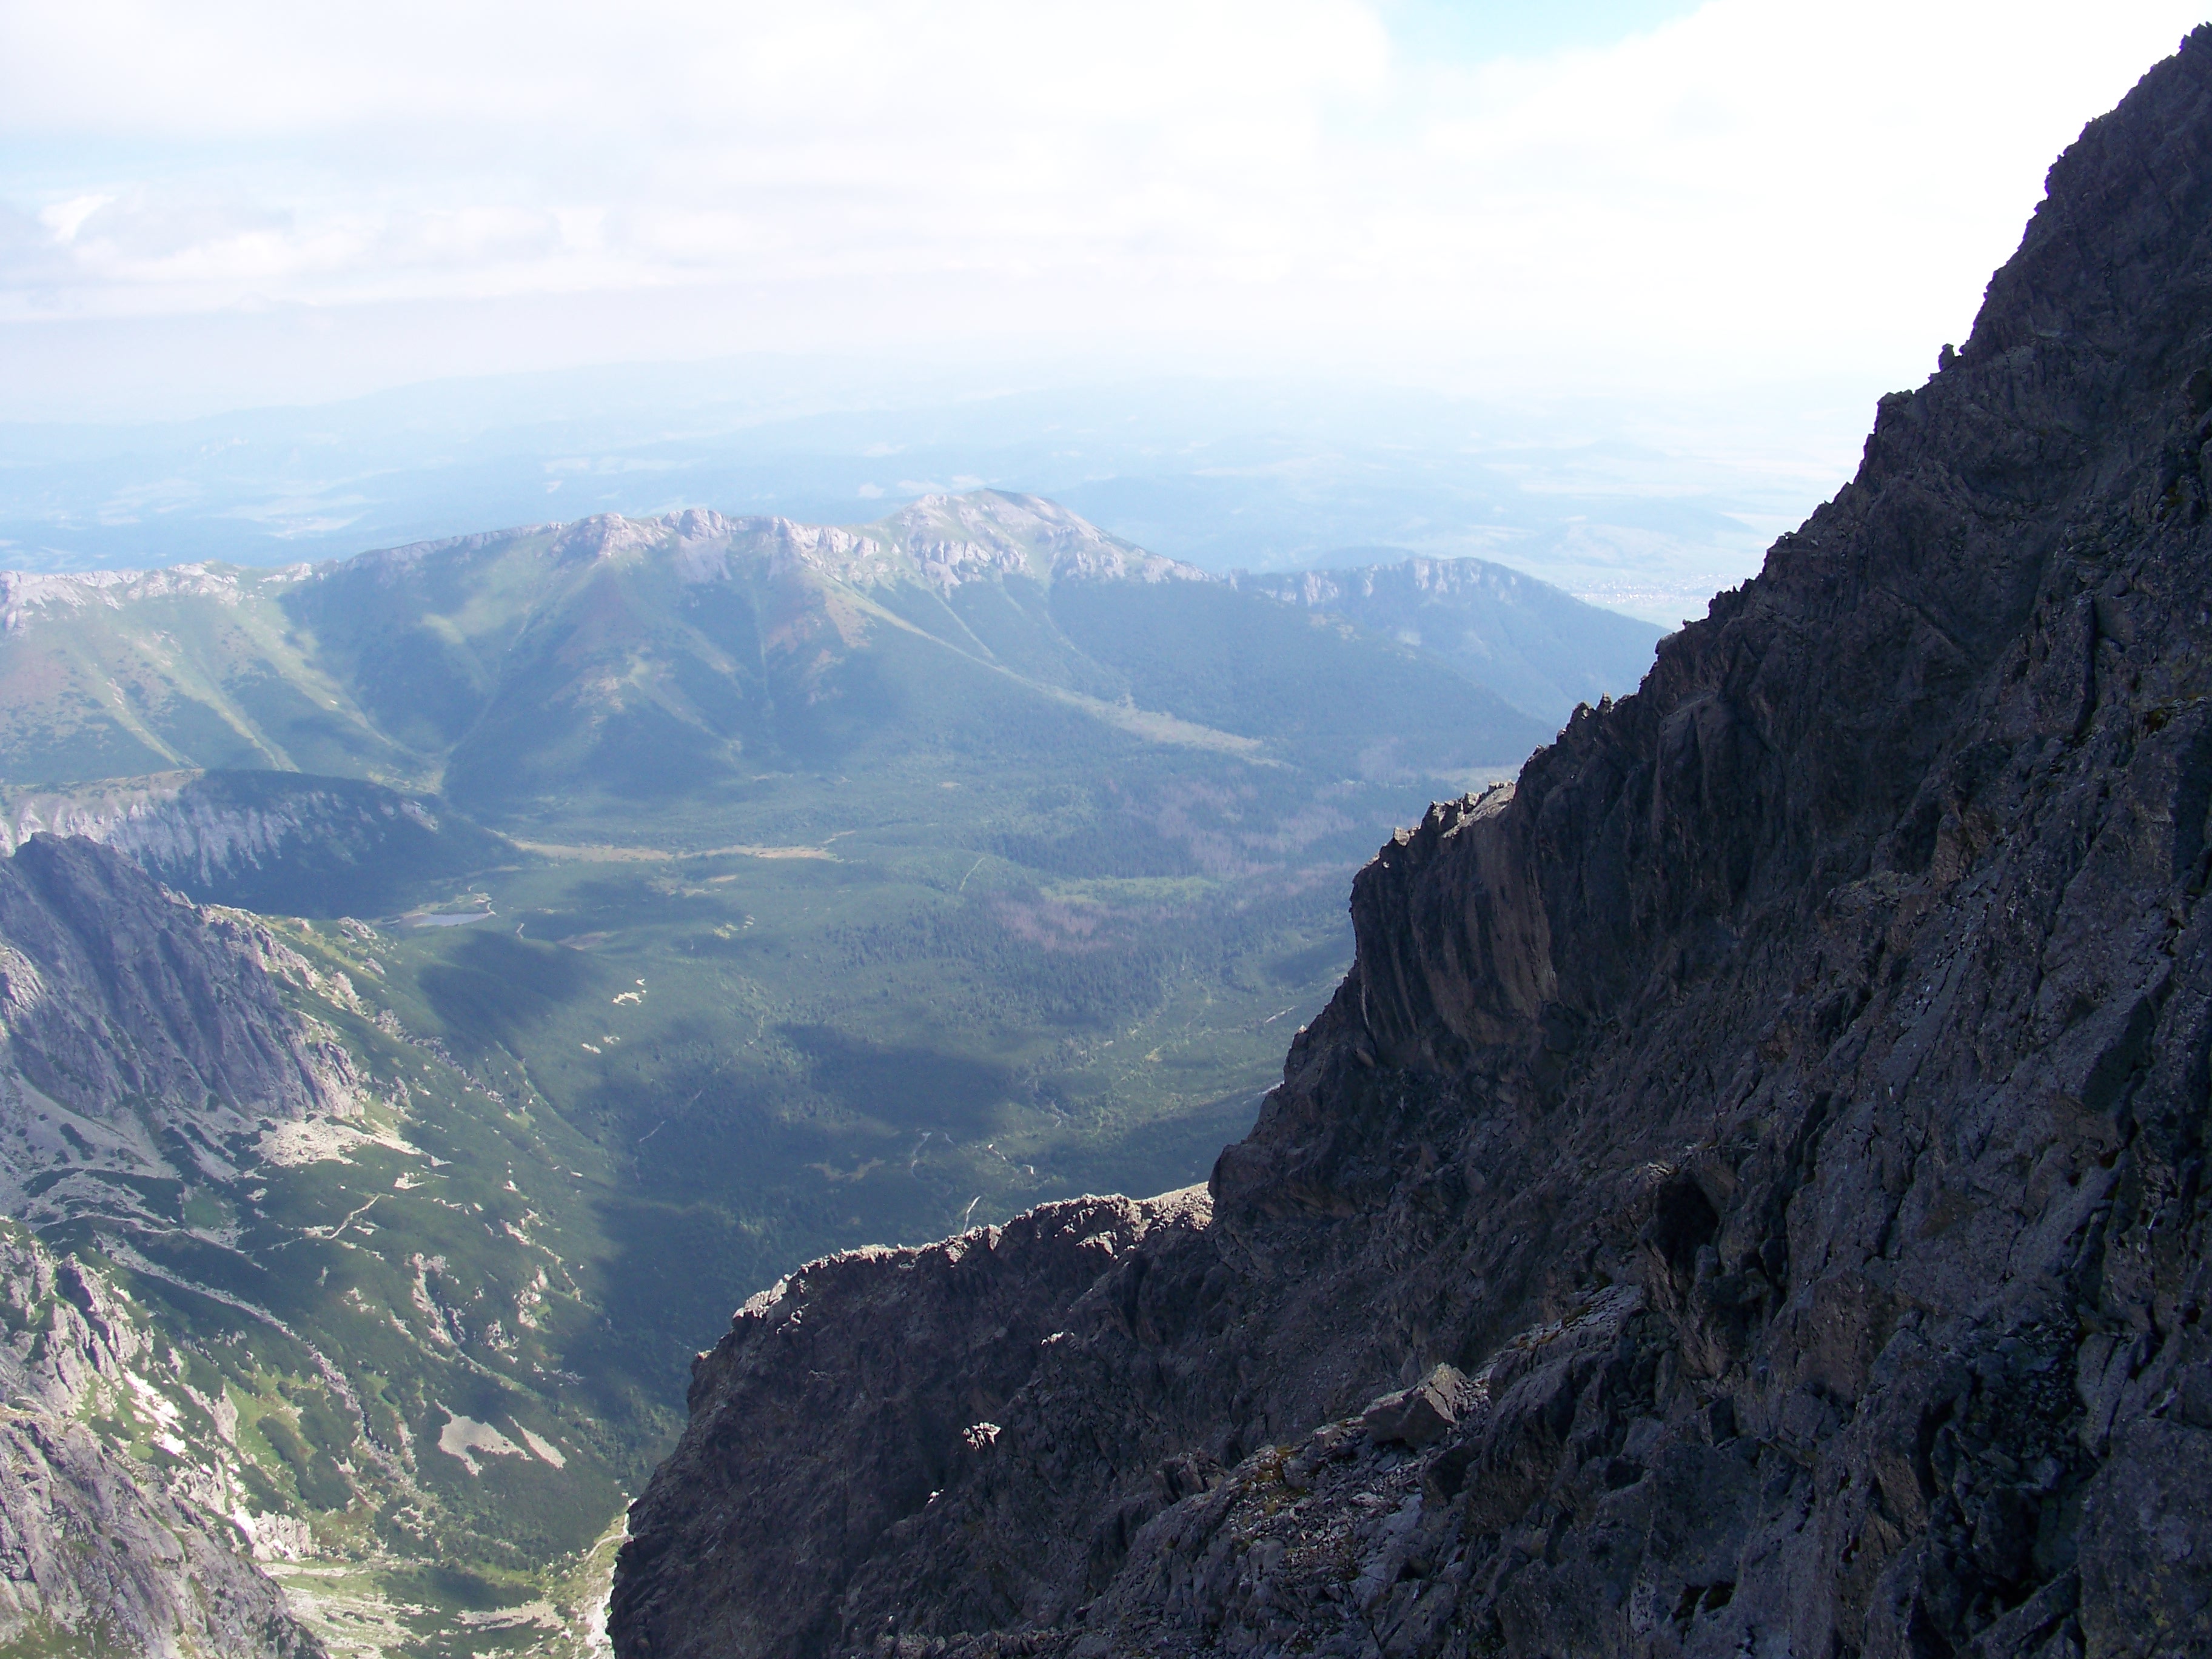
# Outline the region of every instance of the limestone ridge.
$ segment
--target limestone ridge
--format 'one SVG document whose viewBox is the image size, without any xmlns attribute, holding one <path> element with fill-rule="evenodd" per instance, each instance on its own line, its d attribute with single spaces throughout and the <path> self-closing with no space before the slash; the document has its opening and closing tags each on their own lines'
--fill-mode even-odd
<svg viewBox="0 0 2212 1659">
<path fill-rule="evenodd" d="M 1971 338 L 1923 388 L 1884 398 L 1857 477 L 1700 623 L 1668 639 L 1637 695 L 1578 714 L 1510 788 L 1440 806 L 1386 847 L 1354 884 L 1358 963 L 1211 1183 L 1212 1206 L 1116 1246 L 1072 1301 L 1062 1267 L 1024 1293 L 1006 1232 L 969 1234 L 938 1279 L 890 1256 L 838 1267 L 845 1316 L 776 1322 L 750 1308 L 699 1369 L 685 1441 L 634 1509 L 611 1626 L 623 1656 L 1265 1652 L 1563 1655 L 2169 1656 L 2212 1648 L 2212 1371 L 2203 1178 L 2212 1030 L 2212 29 L 2200 29 L 2059 160 L 2018 254 L 1995 276 Z M 933 1362 L 914 1386 L 944 1391 L 933 1412 L 890 1411 L 912 1358 L 884 1336 L 922 1296 L 941 1352 L 1050 1332 L 1020 1364 L 978 1365 L 975 1403 Z M 843 1530 L 774 1523 L 799 1497 Z"/>
<path fill-rule="evenodd" d="M 161 816 L 237 871 L 246 853 L 270 870 L 270 854 L 215 819 L 306 820 L 276 863 L 320 848 L 319 871 L 351 879 L 393 860 L 434 864 L 463 825 L 440 808 L 444 833 L 363 834 L 368 801 L 322 785 L 325 803 L 279 799 L 270 773 L 371 781 L 491 823 L 577 817 L 580 801 L 621 819 L 643 801 L 726 806 L 767 772 L 884 769 L 918 753 L 1055 756 L 1085 740 L 1256 754 L 1330 778 L 1462 779 L 1526 756 L 1572 705 L 1555 691 L 1597 684 L 1624 690 L 1648 659 L 1649 635 L 1624 658 L 1597 647 L 1636 627 L 1553 592 L 1548 608 L 1474 585 L 1446 604 L 1432 583 L 1421 621 L 1448 648 L 1430 652 L 1319 607 L 1292 608 L 1119 541 L 1045 500 L 984 491 L 922 499 L 875 525 L 842 528 L 692 510 L 643 521 L 609 516 L 441 541 L 276 571 L 200 567 L 76 577 L 0 575 L 0 786 L 12 796 L 80 796 L 85 785 L 176 797 Z M 1528 650 L 1521 611 L 1548 627 L 1552 702 L 1536 719 L 1491 688 L 1498 643 Z M 174 783 L 192 770 L 229 778 L 223 791 Z"/>
<path fill-rule="evenodd" d="M 1301 608 L 1325 612 L 1433 653 L 1555 730 L 1577 704 L 1632 688 L 1643 678 L 1661 630 L 1647 623 L 1581 603 L 1557 588 L 1510 568 L 1474 558 L 1407 557 L 1401 561 L 1352 568 L 1231 575 L 1232 585 Z"/>
</svg>

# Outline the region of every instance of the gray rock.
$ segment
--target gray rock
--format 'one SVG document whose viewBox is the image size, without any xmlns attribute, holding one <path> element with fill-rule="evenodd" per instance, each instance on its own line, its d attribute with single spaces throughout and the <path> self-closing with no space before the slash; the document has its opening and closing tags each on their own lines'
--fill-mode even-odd
<svg viewBox="0 0 2212 1659">
<path fill-rule="evenodd" d="M 25 1413 L 0 1419 L 0 1643 L 58 1643 L 52 1651 L 100 1650 L 150 1655 L 205 1656 L 214 1659 L 308 1659 L 322 1648 L 291 1616 L 282 1589 L 252 1567 L 208 1524 L 140 1477 L 84 1425 L 45 1413 Z"/>
<path fill-rule="evenodd" d="M 1444 1437 L 1458 1420 L 1474 1389 L 1466 1377 L 1453 1366 L 1439 1364 L 1413 1386 L 1378 1397 L 1362 1413 L 1362 1425 L 1377 1443 L 1400 1443 L 1416 1448 L 1426 1447 Z"/>
<path fill-rule="evenodd" d="M 10 1225 L 0 1228 L 0 1650 L 102 1650 L 211 1659 L 313 1659 L 322 1649 L 291 1615 L 283 1590 L 242 1557 L 240 1536 L 228 1520 L 167 1492 L 152 1468 L 103 1439 L 85 1419 L 112 1414 L 116 1399 L 131 1395 L 131 1366 L 144 1358 L 147 1337 L 99 1273 Z"/>
<path fill-rule="evenodd" d="M 2089 1652 L 2096 1654 L 2195 1654 L 2212 1651 L 2212 1550 L 2208 1541 L 2207 1510 L 2212 1504 L 2212 1431 L 2154 1419 L 2132 1425 L 2090 1483 L 2085 1495 L 2081 1546 L 2080 1621 Z"/>
<path fill-rule="evenodd" d="M 456 815 L 436 799 L 404 795 L 374 782 L 281 771 L 180 771 L 37 789 L 0 787 L 0 854 L 9 854 L 36 832 L 83 837 L 116 848 L 164 884 L 200 902 L 287 915 L 374 916 L 400 908 L 404 895 L 430 881 L 451 879 L 518 856 L 513 847 Z"/>
</svg>

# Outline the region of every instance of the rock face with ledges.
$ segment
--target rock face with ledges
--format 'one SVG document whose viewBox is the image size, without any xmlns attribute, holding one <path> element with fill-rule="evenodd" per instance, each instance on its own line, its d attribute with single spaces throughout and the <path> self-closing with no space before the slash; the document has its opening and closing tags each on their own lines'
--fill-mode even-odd
<svg viewBox="0 0 2212 1659">
<path fill-rule="evenodd" d="M 634 1626 L 681 1628 L 700 1650 L 747 1653 L 819 1644 L 840 1622 L 839 1593 L 890 1540 L 912 1534 L 940 1492 L 991 1459 L 1007 1406 L 1069 1337 L 1063 1324 L 1085 1325 L 1098 1314 L 1101 1272 L 1150 1241 L 1190 1237 L 1208 1213 L 1202 1190 L 1146 1201 L 1087 1198 L 1060 1202 L 927 1249 L 862 1250 L 812 1263 L 745 1304 L 729 1337 L 697 1363 L 690 1394 L 694 1425 L 655 1492 L 634 1515 L 629 1558 L 637 1568 L 651 1562 L 658 1589 L 628 1604 Z M 695 1551 L 694 1506 L 703 1500 L 717 1516 L 707 1550 Z"/>
<path fill-rule="evenodd" d="M 514 849 L 429 799 L 406 796 L 373 782 L 272 771 L 182 771 L 66 787 L 0 793 L 0 856 L 38 833 L 85 837 L 122 852 L 164 884 L 197 901 L 286 915 L 372 917 L 398 910 L 425 882 L 453 879 L 515 855 Z"/>
<path fill-rule="evenodd" d="M 9 1225 L 0 1226 L 0 1651 L 131 1653 L 166 1659 L 314 1659 L 323 1650 L 291 1614 L 283 1591 L 242 1558 L 229 1520 L 166 1491 L 160 1477 L 83 1420 L 132 1393 L 133 1367 L 147 1360 L 147 1334 L 100 1274 Z"/>
<path fill-rule="evenodd" d="M 283 1004 L 268 957 L 283 948 L 252 921 L 198 910 L 161 889 L 122 856 L 85 839 L 34 835 L 0 866 L 0 1060 L 50 1103 L 127 1132 L 175 1133 L 204 1140 L 212 1122 L 242 1129 L 256 1120 L 344 1112 L 350 1104 L 350 1062 L 333 1047 L 324 1046 Z M 33 1110 L 15 1089 L 7 1097 L 12 1111 Z"/>
<path fill-rule="evenodd" d="M 1921 389 L 1885 398 L 1857 477 L 1700 623 L 1667 641 L 1639 693 L 1580 714 L 1509 789 L 1440 806 L 1383 849 L 1354 885 L 1357 965 L 1290 1058 L 1254 1132 L 1217 1164 L 1211 1222 L 1159 1230 L 1101 1263 L 964 1462 L 934 1421 L 904 1429 L 944 1472 L 924 1491 L 884 1483 L 885 1453 L 846 1425 L 792 1417 L 791 1379 L 750 1360 L 769 1340 L 750 1314 L 701 1370 L 690 1434 L 636 1510 L 611 1626 L 625 1659 L 723 1653 L 1560 1655 L 2172 1656 L 2212 1650 L 2212 1375 L 2204 1182 L 2212 1021 L 2212 30 L 2200 30 L 2070 149 L 1964 347 Z M 801 1479 L 837 1504 L 897 1515 L 835 1560 L 732 1525 L 736 1508 Z M 893 1385 L 905 1356 L 870 1341 L 901 1303 L 889 1268 L 861 1264 L 878 1316 L 810 1330 L 811 1365 L 863 1395 Z M 1364 1407 L 1453 1365 L 1452 1420 L 1417 1446 Z M 949 1343 L 1015 1332 L 1019 1290 L 1002 1281 Z M 742 1461 L 713 1455 L 710 1425 L 750 1422 Z M 743 1540 L 744 1587 L 691 1566 Z"/>
</svg>

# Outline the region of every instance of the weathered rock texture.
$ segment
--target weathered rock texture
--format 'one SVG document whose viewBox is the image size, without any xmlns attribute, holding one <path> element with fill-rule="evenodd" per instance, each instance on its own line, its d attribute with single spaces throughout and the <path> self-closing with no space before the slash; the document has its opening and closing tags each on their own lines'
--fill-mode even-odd
<svg viewBox="0 0 2212 1659">
<path fill-rule="evenodd" d="M 166 1492 L 159 1475 L 84 1420 L 111 1418 L 135 1393 L 133 1365 L 144 1362 L 148 1339 L 114 1291 L 96 1272 L 9 1227 L 0 1231 L 0 1651 L 137 1654 L 154 1659 L 310 1659 L 323 1650 L 292 1616 L 282 1590 L 241 1557 L 230 1522 Z"/>
<path fill-rule="evenodd" d="M 1702 622 L 1669 640 L 1639 694 L 1577 716 L 1510 789 L 1440 807 L 1387 848 L 1356 883 L 1357 965 L 1212 1183 L 1212 1214 L 1155 1226 L 1096 1262 L 1042 1243 L 1052 1212 L 941 1249 L 825 1264 L 823 1297 L 750 1306 L 699 1372 L 686 1441 L 635 1509 L 611 1625 L 626 1659 L 868 1652 L 1932 1656 L 2171 1656 L 2212 1651 L 2212 1388 L 2203 1182 L 2212 1026 L 2212 31 L 2200 31 L 2071 149 L 1965 347 L 1921 390 L 1885 398 L 1857 477 Z M 1370 1400 L 1428 1378 L 1437 1423 L 1408 1437 Z M 974 1352 L 975 1399 L 949 1381 Z"/>
<path fill-rule="evenodd" d="M 285 1005 L 278 977 L 308 969 L 261 924 L 234 914 L 202 910 L 163 889 L 124 856 L 88 840 L 37 834 L 0 864 L 0 1197 L 13 1215 L 40 1224 L 79 1212 L 120 1221 L 140 1214 L 139 1185 L 196 1176 L 228 1180 L 266 1124 L 356 1112 L 358 1082 L 352 1057 L 331 1036 Z"/>
<path fill-rule="evenodd" d="M 429 799 L 415 798 L 363 781 L 267 771 L 180 771 L 70 787 L 0 792 L 0 854 L 9 854 L 36 833 L 85 837 L 122 851 L 160 881 L 197 900 L 269 913 L 313 916 L 377 915 L 397 909 L 425 882 L 458 878 L 514 855 L 514 849 Z"/>
</svg>

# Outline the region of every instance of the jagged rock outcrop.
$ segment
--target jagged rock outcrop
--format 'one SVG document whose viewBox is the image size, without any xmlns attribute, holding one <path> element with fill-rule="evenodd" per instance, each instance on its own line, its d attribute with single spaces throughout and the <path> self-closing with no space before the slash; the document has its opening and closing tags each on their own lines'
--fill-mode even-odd
<svg viewBox="0 0 2212 1659">
<path fill-rule="evenodd" d="M 160 1478 L 84 1420 L 112 1413 L 134 1393 L 132 1363 L 143 1360 L 148 1341 L 99 1274 L 10 1228 L 0 1231 L 0 1650 L 131 1653 L 169 1659 L 311 1659 L 323 1649 L 291 1614 L 283 1591 L 241 1557 L 230 1522 L 164 1490 Z"/>
<path fill-rule="evenodd" d="M 979 1272 L 987 1297 L 932 1291 L 932 1340 L 947 1351 L 1049 1324 L 976 1446 L 949 1416 L 801 1407 L 890 1395 L 915 1358 L 886 1335 L 913 1315 L 892 1258 L 838 1264 L 838 1307 L 793 1330 L 750 1309 L 700 1370 L 686 1441 L 635 1509 L 611 1626 L 624 1659 L 709 1655 L 1285 1652 L 1408 1655 L 2174 1656 L 2212 1650 L 2212 1364 L 2203 1175 L 2212 1051 L 2212 29 L 2205 29 L 2069 149 L 1966 343 L 1923 388 L 1885 398 L 1857 477 L 1704 621 L 1668 641 L 1638 694 L 1577 716 L 1510 789 L 1441 806 L 1384 849 L 1354 887 L 1358 962 L 1325 1014 L 1298 1037 L 1255 1131 L 1216 1166 L 1211 1221 L 1162 1227 L 1101 1263 L 1087 1288 Z M 1450 1417 L 1418 1446 L 1363 1408 L 1427 1378 Z M 851 1518 L 833 1553 L 750 1520 L 792 1496 Z"/>
<path fill-rule="evenodd" d="M 744 1304 L 734 1338 L 701 1360 L 690 1389 L 694 1426 L 669 1464 L 669 1480 L 720 1514 L 719 1549 L 685 1567 L 688 1584 L 712 1582 L 713 1629 L 699 1633 L 705 1651 L 765 1651 L 793 1637 L 817 1642 L 836 1630 L 838 1592 L 890 1535 L 911 1531 L 942 1490 L 991 1453 L 1005 1408 L 1036 1371 L 1040 1355 L 1066 1339 L 1060 1327 L 1096 1304 L 1101 1270 L 1147 1243 L 1189 1235 L 1208 1214 L 1202 1189 L 1147 1201 L 1091 1197 L 1048 1205 L 1010 1222 L 921 1249 L 866 1249 L 812 1263 Z M 794 1482 L 758 1480 L 759 1467 L 809 1443 L 828 1455 Z M 644 1542 L 632 1554 L 641 1565 L 653 1547 Z"/>
<path fill-rule="evenodd" d="M 34 835 L 0 865 L 0 1186 L 15 1214 L 39 1221 L 66 1212 L 75 1192 L 92 1211 L 130 1215 L 139 1178 L 174 1179 L 180 1171 L 232 1179 L 241 1151 L 268 1123 L 351 1114 L 357 1109 L 356 1068 L 344 1048 L 285 1006 L 276 978 L 292 955 L 253 921 L 198 909 L 164 890 L 121 854 L 83 839 Z"/>
<path fill-rule="evenodd" d="M 49 1415 L 26 1413 L 0 1420 L 0 1643 L 22 1641 L 29 1651 L 126 1653 L 161 1659 L 305 1659 L 324 1650 L 291 1614 L 282 1590 L 216 1536 L 207 1519 L 190 1513 L 145 1480 L 83 1424 Z"/>
</svg>

